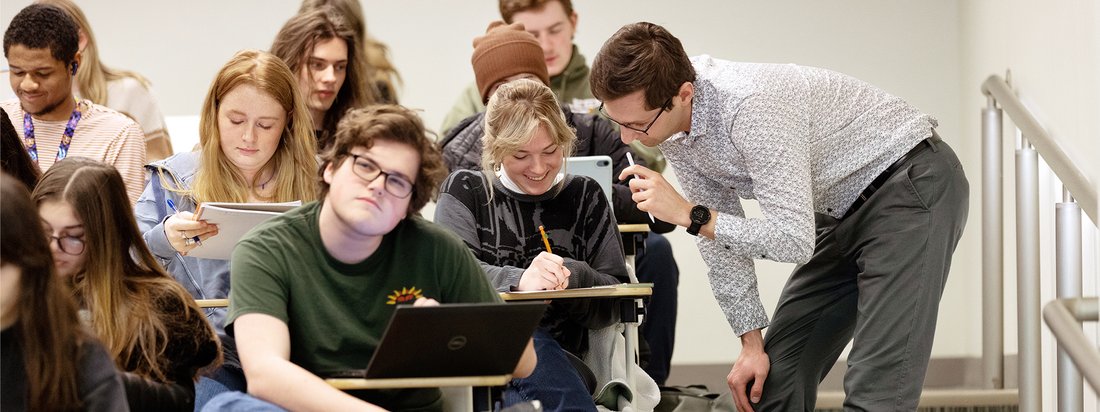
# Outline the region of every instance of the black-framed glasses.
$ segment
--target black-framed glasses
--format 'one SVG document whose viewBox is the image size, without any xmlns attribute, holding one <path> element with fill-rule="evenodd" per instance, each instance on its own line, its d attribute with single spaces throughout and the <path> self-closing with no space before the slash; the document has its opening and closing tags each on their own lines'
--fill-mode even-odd
<svg viewBox="0 0 1100 412">
<path fill-rule="evenodd" d="M 372 182 L 380 176 L 385 176 L 384 185 L 387 192 L 399 198 L 406 198 L 410 196 L 415 185 L 402 177 L 381 170 L 378 165 L 366 158 L 355 154 L 350 154 L 352 161 L 352 171 L 359 177 L 369 183 Z"/>
<path fill-rule="evenodd" d="M 643 129 L 641 129 L 624 124 L 610 117 L 604 109 L 602 101 L 598 110 L 603 116 L 620 126 L 620 127 L 639 132 L 648 136 L 648 131 L 665 111 L 667 111 L 666 109 L 672 101 L 670 97 L 664 104 L 662 104 L 658 113 L 648 125 Z"/>
<path fill-rule="evenodd" d="M 71 236 L 54 236 L 47 234 L 48 243 L 57 242 L 59 249 L 66 254 L 75 255 L 80 255 L 85 249 L 85 241 L 79 237 Z"/>
</svg>

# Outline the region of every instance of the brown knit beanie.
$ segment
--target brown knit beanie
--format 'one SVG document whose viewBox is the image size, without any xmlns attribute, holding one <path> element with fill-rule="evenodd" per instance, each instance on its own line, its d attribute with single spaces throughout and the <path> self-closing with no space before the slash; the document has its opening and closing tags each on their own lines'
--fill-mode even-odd
<svg viewBox="0 0 1100 412">
<path fill-rule="evenodd" d="M 549 85 L 549 77 L 541 46 L 533 35 L 527 32 L 521 23 L 514 23 L 507 25 L 501 21 L 494 21 L 488 27 L 485 35 L 477 37 L 473 40 L 474 51 L 471 60 L 475 75 L 477 85 L 484 103 L 488 101 L 490 88 L 496 83 L 508 77 L 524 73 L 535 74 L 544 84 Z"/>
</svg>

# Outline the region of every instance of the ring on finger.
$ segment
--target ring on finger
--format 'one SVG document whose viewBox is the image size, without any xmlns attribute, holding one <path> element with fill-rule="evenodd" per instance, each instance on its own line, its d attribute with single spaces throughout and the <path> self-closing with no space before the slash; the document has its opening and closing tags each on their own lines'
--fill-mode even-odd
<svg viewBox="0 0 1100 412">
<path fill-rule="evenodd" d="M 186 246 L 190 246 L 194 244 L 195 242 L 193 238 L 185 238 L 184 241 L 184 245 Z"/>
</svg>

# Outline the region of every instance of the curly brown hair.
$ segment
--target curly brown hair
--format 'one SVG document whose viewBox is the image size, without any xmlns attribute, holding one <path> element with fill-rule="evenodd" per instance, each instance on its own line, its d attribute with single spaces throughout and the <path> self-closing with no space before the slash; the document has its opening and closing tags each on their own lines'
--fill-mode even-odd
<svg viewBox="0 0 1100 412">
<path fill-rule="evenodd" d="M 332 148 L 323 153 L 319 174 L 323 177 L 324 170 L 331 164 L 334 169 L 340 167 L 345 159 L 350 157 L 352 149 L 356 147 L 371 148 L 376 140 L 384 140 L 408 145 L 417 151 L 420 161 L 408 210 L 409 216 L 418 215 L 420 210 L 434 198 L 442 181 L 446 176 L 447 170 L 439 150 L 425 128 L 421 119 L 415 112 L 402 106 L 388 104 L 350 110 L 338 124 Z M 320 185 L 322 199 L 327 195 L 330 185 L 321 178 Z"/>
</svg>

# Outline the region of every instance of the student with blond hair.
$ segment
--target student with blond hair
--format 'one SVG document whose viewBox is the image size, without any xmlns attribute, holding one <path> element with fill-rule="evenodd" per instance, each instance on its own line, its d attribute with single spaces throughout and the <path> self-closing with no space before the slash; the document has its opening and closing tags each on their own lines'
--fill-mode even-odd
<svg viewBox="0 0 1100 412">
<path fill-rule="evenodd" d="M 200 151 L 180 153 L 147 166 L 151 174 L 149 182 L 135 208 L 137 219 L 152 252 L 161 265 L 197 299 L 224 299 L 229 296 L 230 278 L 228 260 L 199 258 L 186 255 L 201 242 L 218 234 L 216 226 L 193 218 L 198 205 L 204 202 L 265 202 L 310 201 L 315 199 L 317 165 L 311 120 L 293 74 L 282 60 L 267 52 L 247 50 L 236 53 L 217 73 L 203 104 L 200 121 Z M 225 364 L 210 377 L 204 377 L 199 381 L 197 402 L 199 406 L 215 394 L 230 389 L 243 390 L 245 385 L 232 341 L 222 336 L 226 358 Z M 223 332 L 225 307 L 207 310 L 207 315 L 219 334 Z M 176 210 L 167 203 L 171 200 Z"/>
<path fill-rule="evenodd" d="M 201 370 L 214 366 L 220 361 L 220 348 L 213 329 L 191 296 L 165 272 L 142 241 L 120 175 L 111 166 L 86 158 L 72 157 L 59 162 L 46 172 L 32 194 L 48 237 L 58 276 L 71 286 L 73 295 L 99 339 L 103 342 L 123 375 L 128 400 L 132 410 L 188 410 L 194 406 L 194 381 Z"/>
<path fill-rule="evenodd" d="M 455 170 L 444 183 L 436 209 L 435 221 L 456 233 L 475 254 L 492 285 L 499 291 L 555 290 L 630 282 L 616 223 L 610 203 L 598 183 L 591 178 L 567 174 L 566 160 L 573 151 L 576 137 L 549 87 L 539 81 L 520 79 L 500 85 L 489 99 L 485 119 L 481 170 Z M 605 302 L 581 299 L 554 301 L 534 337 L 539 363 L 531 377 L 512 380 L 505 393 L 506 404 L 538 399 L 545 410 L 595 410 L 593 399 L 565 351 L 583 359 L 588 347 L 588 330 L 610 326 L 612 309 L 597 306 Z M 547 251 L 539 231 L 544 227 L 552 252 Z"/>
</svg>

